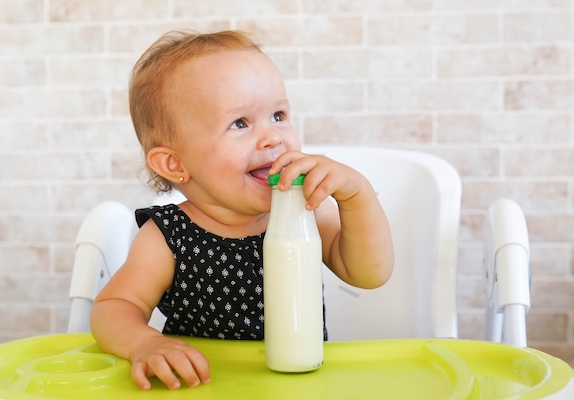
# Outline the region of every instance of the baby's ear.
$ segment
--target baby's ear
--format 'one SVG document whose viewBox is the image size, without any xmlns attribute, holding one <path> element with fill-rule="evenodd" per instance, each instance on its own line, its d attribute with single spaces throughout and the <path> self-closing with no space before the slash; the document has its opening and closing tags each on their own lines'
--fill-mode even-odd
<svg viewBox="0 0 574 400">
<path fill-rule="evenodd" d="M 156 173 L 169 181 L 173 183 L 181 183 L 189 181 L 189 175 L 187 171 L 180 161 L 174 150 L 168 147 L 155 147 L 150 150 L 147 155 L 147 163 Z"/>
</svg>

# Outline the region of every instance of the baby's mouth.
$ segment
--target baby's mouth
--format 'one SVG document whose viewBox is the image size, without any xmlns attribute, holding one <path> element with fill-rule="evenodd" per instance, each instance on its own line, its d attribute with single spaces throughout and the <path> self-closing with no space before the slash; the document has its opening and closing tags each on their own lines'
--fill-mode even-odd
<svg viewBox="0 0 574 400">
<path fill-rule="evenodd" d="M 265 168 L 260 168 L 249 171 L 249 174 L 255 178 L 259 180 L 267 181 L 269 174 L 270 167 L 263 167 Z"/>
</svg>

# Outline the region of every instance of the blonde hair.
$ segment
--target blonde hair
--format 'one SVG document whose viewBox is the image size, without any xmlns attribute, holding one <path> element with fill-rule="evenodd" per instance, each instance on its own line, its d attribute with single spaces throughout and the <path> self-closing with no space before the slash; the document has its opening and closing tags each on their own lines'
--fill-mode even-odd
<svg viewBox="0 0 574 400">
<path fill-rule="evenodd" d="M 216 52 L 231 50 L 253 50 L 261 52 L 259 45 L 246 33 L 241 31 L 226 31 L 204 34 L 182 31 L 172 31 L 165 34 L 147 49 L 137 62 L 132 70 L 129 87 L 129 103 L 132 122 L 137 136 L 146 157 L 148 153 L 152 148 L 160 146 L 174 146 L 176 138 L 176 128 L 174 119 L 170 112 L 166 90 L 169 85 L 171 76 L 180 64 L 196 57 Z M 158 192 L 169 192 L 172 188 L 172 184 L 152 170 L 147 163 L 141 170 L 147 170 L 149 177 L 147 184 Z"/>
</svg>

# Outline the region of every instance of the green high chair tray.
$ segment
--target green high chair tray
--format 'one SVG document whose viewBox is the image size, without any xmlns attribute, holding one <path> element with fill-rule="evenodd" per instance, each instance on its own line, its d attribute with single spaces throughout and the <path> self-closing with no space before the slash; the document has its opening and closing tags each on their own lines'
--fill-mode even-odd
<svg viewBox="0 0 574 400">
<path fill-rule="evenodd" d="M 178 390 L 169 390 L 156 378 L 152 378 L 152 389 L 148 391 L 139 390 L 130 379 L 130 363 L 117 357 L 103 353 L 89 334 L 63 334 L 24 339 L 0 345 L 0 399 L 195 399 L 299 399 L 441 399 L 511 399 L 574 398 L 573 370 L 564 362 L 540 351 L 489 342 L 439 339 L 408 339 L 325 343 L 324 365 L 318 371 L 302 374 L 281 374 L 268 370 L 265 364 L 264 343 L 255 341 L 223 341 L 210 339 L 188 338 L 183 339 L 203 352 L 210 361 L 211 383 L 194 388 L 183 387 Z"/>
</svg>

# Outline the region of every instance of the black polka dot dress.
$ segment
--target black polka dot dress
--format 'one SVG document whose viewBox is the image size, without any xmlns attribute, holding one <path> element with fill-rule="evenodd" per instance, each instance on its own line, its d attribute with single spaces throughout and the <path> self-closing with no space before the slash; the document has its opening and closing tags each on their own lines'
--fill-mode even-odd
<svg viewBox="0 0 574 400">
<path fill-rule="evenodd" d="M 164 334 L 182 335 L 224 339 L 263 340 L 264 336 L 263 273 L 263 234 L 236 239 L 224 238 L 213 234 L 199 227 L 175 204 L 165 205 L 136 210 L 136 220 L 140 228 L 148 219 L 152 219 L 162 232 L 176 262 L 174 279 L 170 288 L 166 291 L 157 307 L 167 318 L 163 331 Z M 326 328 L 324 329 L 325 341 L 327 338 Z"/>
<path fill-rule="evenodd" d="M 150 217 L 163 233 L 176 261 L 175 275 L 171 288 L 165 293 L 158 306 L 159 310 L 168 318 L 162 333 L 225 339 L 240 339 L 263 340 L 263 269 L 262 252 L 263 234 L 239 239 L 228 239 L 217 236 L 198 227 L 178 206 L 172 204 L 162 207 L 153 207 L 136 211 L 136 219 L 140 228 Z"/>
</svg>

